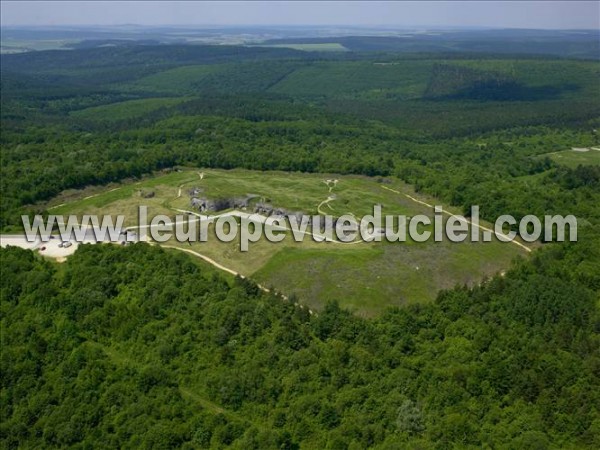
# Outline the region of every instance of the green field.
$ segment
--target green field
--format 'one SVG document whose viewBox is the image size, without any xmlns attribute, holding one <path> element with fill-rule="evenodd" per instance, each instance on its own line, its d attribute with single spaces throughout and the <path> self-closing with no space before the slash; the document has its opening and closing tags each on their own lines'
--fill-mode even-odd
<svg viewBox="0 0 600 450">
<path fill-rule="evenodd" d="M 598 63 L 593 61 L 463 59 L 407 58 L 391 57 L 387 60 L 317 61 L 280 60 L 268 63 L 245 61 L 234 65 L 227 63 L 188 65 L 164 70 L 129 81 L 115 83 L 110 87 L 116 91 L 161 96 L 230 94 L 235 93 L 254 94 L 263 93 L 308 101 L 321 100 L 328 111 L 381 121 L 411 132 L 441 135 L 471 133 L 475 130 L 507 128 L 516 124 L 533 124 L 563 120 L 565 114 L 585 119 L 597 115 L 598 79 Z M 325 44 L 280 44 L 286 46 L 329 46 Z M 461 111 L 453 114 L 448 112 L 457 108 Z M 564 109 L 567 98 L 571 106 Z"/>
<path fill-rule="evenodd" d="M 321 62 L 299 68 L 271 88 L 270 91 L 292 95 L 343 97 L 351 96 L 355 98 L 384 98 L 385 93 L 392 94 L 407 98 L 417 98 L 421 96 L 427 85 L 428 78 L 432 65 L 432 61 L 403 61 L 396 64 L 381 64 L 362 62 Z"/>
<path fill-rule="evenodd" d="M 181 243 L 171 240 L 167 245 L 194 251 L 211 259 L 233 271 L 252 278 L 266 287 L 273 287 L 284 294 L 296 296 L 300 302 L 318 310 L 328 300 L 334 299 L 363 315 L 377 314 L 388 306 L 432 301 L 439 289 L 451 288 L 457 284 L 477 284 L 484 278 L 506 269 L 512 259 L 527 252 L 517 246 L 494 241 L 487 243 L 381 242 L 366 243 L 316 242 L 310 237 L 297 244 L 289 231 L 282 243 L 272 243 L 264 239 L 250 245 L 249 252 L 240 252 L 239 239 L 229 243 L 217 241 L 211 226 L 208 242 Z M 372 213 L 373 204 L 381 204 L 384 214 L 413 216 L 421 213 L 433 218 L 433 210 L 415 201 L 434 202 L 418 195 L 408 186 L 398 181 L 382 184 L 380 179 L 358 176 L 269 172 L 184 169 L 95 194 L 81 193 L 82 198 L 51 209 L 53 214 L 125 214 L 128 227 L 137 225 L 137 207 L 142 204 L 148 207 L 149 215 L 165 214 L 172 218 L 181 211 L 190 210 L 189 188 L 202 187 L 202 196 L 215 199 L 256 194 L 258 199 L 289 210 L 333 215 L 352 214 L 358 217 Z M 143 198 L 142 193 L 154 193 L 152 198 Z M 336 199 L 324 203 L 333 193 Z M 326 182 L 337 178 L 335 186 Z"/>
<path fill-rule="evenodd" d="M 435 79 L 433 75 L 435 67 L 449 69 L 444 75 L 447 81 L 459 83 L 449 87 L 448 95 L 462 94 L 464 100 L 474 99 L 462 92 L 460 88 L 478 86 L 482 80 L 500 79 L 511 82 L 503 89 L 516 89 L 512 96 L 500 100 L 518 101 L 523 100 L 547 101 L 570 98 L 581 101 L 588 100 L 599 94 L 597 80 L 597 63 L 580 61 L 495 60 L 491 59 L 413 59 L 391 58 L 383 61 L 316 61 L 308 63 L 293 60 L 264 63 L 248 61 L 233 65 L 229 63 L 186 65 L 161 71 L 124 83 L 117 83 L 112 87 L 116 90 L 176 95 L 198 92 L 268 92 L 303 97 L 325 97 L 333 99 L 374 100 L 397 100 L 420 99 L 426 94 L 428 87 Z M 280 47 L 309 51 L 324 51 L 333 52 L 344 51 L 344 47 L 338 44 L 321 43 L 317 44 L 276 44 Z M 412 108 L 427 109 L 424 105 L 414 104 Z M 524 107 L 528 105 L 514 105 Z"/>
</svg>

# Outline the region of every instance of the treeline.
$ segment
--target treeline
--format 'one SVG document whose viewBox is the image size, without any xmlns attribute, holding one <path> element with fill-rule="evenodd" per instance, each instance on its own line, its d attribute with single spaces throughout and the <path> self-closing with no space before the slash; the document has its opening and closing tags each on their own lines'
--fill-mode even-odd
<svg viewBox="0 0 600 450">
<path fill-rule="evenodd" d="M 496 277 L 473 289 L 459 288 L 441 293 L 434 304 L 392 309 L 377 320 L 360 319 L 330 302 L 317 316 L 239 278 L 230 284 L 206 266 L 199 266 L 187 256 L 140 244 L 124 248 L 110 245 L 83 246 L 65 263 L 58 266 L 19 248 L 2 249 L 2 424 L 0 430 L 3 448 L 114 447 L 167 448 L 406 448 L 493 447 L 530 448 L 597 448 L 600 444 L 599 411 L 600 380 L 595 367 L 600 364 L 597 297 L 600 286 L 600 272 L 593 262 L 600 260 L 598 233 L 586 235 L 581 244 L 554 246 L 515 266 L 503 277 Z"/>
<path fill-rule="evenodd" d="M 587 181 L 566 183 L 558 178 L 565 175 L 552 175 L 555 165 L 550 159 L 538 155 L 570 147 L 575 141 L 580 145 L 598 145 L 598 135 L 586 130 L 591 124 L 580 130 L 533 128 L 490 134 L 479 139 L 461 138 L 435 141 L 431 139 L 414 139 L 391 127 L 375 123 L 328 115 L 315 108 L 294 105 L 283 99 L 270 101 L 253 109 L 243 98 L 237 102 L 212 99 L 188 102 L 175 107 L 176 115 L 164 108 L 149 114 L 155 118 L 143 117 L 125 121 L 129 126 L 86 124 L 74 121 L 69 125 L 15 127 L 2 133 L 2 227 L 19 226 L 21 212 L 43 212 L 41 204 L 65 190 L 133 178 L 162 169 L 182 165 L 230 169 L 238 167 L 249 169 L 396 176 L 414 186 L 418 190 L 465 209 L 474 204 L 480 205 L 484 217 L 491 219 L 503 214 L 515 215 L 583 212 L 584 217 L 598 216 L 597 206 L 589 207 L 589 198 L 598 198 L 599 188 L 593 174 L 575 174 L 571 177 L 585 177 Z M 192 115 L 212 110 L 221 116 Z"/>
<path fill-rule="evenodd" d="M 147 65 L 163 69 L 180 65 L 201 64 L 212 64 L 220 62 L 285 58 L 294 57 L 299 59 L 310 58 L 310 54 L 296 50 L 285 48 L 275 48 L 217 45 L 168 45 L 141 45 L 91 48 L 67 50 L 52 50 L 41 52 L 29 52 L 1 56 L 2 70 L 7 72 L 42 73 L 46 71 L 84 69 L 126 67 L 124 66 L 137 67 Z"/>
<path fill-rule="evenodd" d="M 449 54 L 459 54 L 463 57 L 493 53 L 500 57 L 504 54 L 514 56 L 523 55 L 542 57 L 550 55 L 556 55 L 568 57 L 598 59 L 600 48 L 597 31 L 591 31 L 576 35 L 559 34 L 555 31 L 527 30 L 511 30 L 452 31 L 433 34 L 412 34 L 408 40 L 405 36 L 345 36 L 333 37 L 272 39 L 265 42 L 269 44 L 300 44 L 339 43 L 349 50 L 358 52 L 381 53 L 443 52 Z"/>
<path fill-rule="evenodd" d="M 559 98 L 562 92 L 567 91 L 577 90 L 578 86 L 574 84 L 527 86 L 518 80 L 515 76 L 500 72 L 470 68 L 463 66 L 437 63 L 433 66 L 431 77 L 424 94 L 424 98 L 436 100 L 461 99 L 487 101 L 532 101 L 547 100 Z"/>
</svg>

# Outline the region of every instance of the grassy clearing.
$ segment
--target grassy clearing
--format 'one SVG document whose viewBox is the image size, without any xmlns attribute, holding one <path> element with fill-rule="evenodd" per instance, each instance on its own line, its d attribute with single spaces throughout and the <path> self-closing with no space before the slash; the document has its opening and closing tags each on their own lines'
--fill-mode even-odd
<svg viewBox="0 0 600 450">
<path fill-rule="evenodd" d="M 559 152 L 553 153 L 548 156 L 557 163 L 563 165 L 573 168 L 575 168 L 580 165 L 600 165 L 600 150 L 589 149 L 588 151 L 577 151 L 570 149 Z"/>
<path fill-rule="evenodd" d="M 19 53 L 30 51 L 59 50 L 69 49 L 65 46 L 66 44 L 79 42 L 81 40 L 75 39 L 59 39 L 37 40 L 36 39 L 28 40 L 14 39 L 9 38 L 1 40 L 2 42 L 0 53 L 4 54 Z"/>
<path fill-rule="evenodd" d="M 153 92 L 159 92 L 184 95 L 194 91 L 197 84 L 206 77 L 222 69 L 222 65 L 194 65 L 192 66 L 184 66 L 171 69 L 147 76 L 127 84 L 118 86 L 119 89 Z"/>
<path fill-rule="evenodd" d="M 271 44 L 259 45 L 262 47 L 286 48 L 290 48 L 295 50 L 308 51 L 337 52 L 344 51 L 350 51 L 341 44 L 336 42 L 332 42 L 330 43 L 309 43 L 287 44 Z"/>
<path fill-rule="evenodd" d="M 312 308 L 319 309 L 324 301 L 333 299 L 363 315 L 374 315 L 388 306 L 432 301 L 439 289 L 451 288 L 458 284 L 476 284 L 486 276 L 493 274 L 506 267 L 515 256 L 515 250 L 509 246 L 496 243 L 477 244 L 463 243 L 414 244 L 406 243 L 376 243 L 359 247 L 342 247 L 327 243 L 328 249 L 285 248 L 278 253 L 263 267 L 253 275 L 256 280 L 291 295 L 295 294 Z"/>
<path fill-rule="evenodd" d="M 337 216 L 347 213 L 361 215 L 372 213 L 373 204 L 381 204 L 384 210 L 392 213 L 413 215 L 419 213 L 425 213 L 426 209 L 392 193 L 384 191 L 378 183 L 368 177 L 352 176 L 341 176 L 329 174 L 311 174 L 276 172 L 265 173 L 261 172 L 240 170 L 222 171 L 209 170 L 204 172 L 205 180 L 193 179 L 184 185 L 184 192 L 195 186 L 204 188 L 203 195 L 209 198 L 221 198 L 251 194 L 258 195 L 260 199 L 279 207 L 316 215 L 318 205 L 331 195 L 335 195 L 335 199 L 322 208 L 326 212 Z M 184 195 L 172 203 L 173 207 L 183 209 L 189 208 L 189 197 Z M 340 180 L 330 192 L 326 180 Z"/>
<path fill-rule="evenodd" d="M 294 241 L 290 232 L 286 232 L 282 243 L 273 243 L 263 239 L 250 245 L 249 252 L 241 252 L 239 238 L 229 243 L 217 241 L 211 225 L 207 242 L 180 243 L 170 240 L 168 245 L 197 252 L 232 270 L 289 295 L 295 294 L 300 302 L 318 310 L 326 300 L 334 299 L 364 315 L 375 315 L 388 306 L 432 301 L 439 289 L 452 287 L 456 284 L 476 284 L 485 277 L 505 269 L 513 258 L 526 253 L 515 246 L 494 241 L 489 243 L 416 243 L 411 241 L 396 243 L 363 243 L 351 244 L 315 242 L 309 235 L 301 244 Z M 139 205 L 147 205 L 150 217 L 155 214 L 165 214 L 172 218 L 181 210 L 190 210 L 189 190 L 196 187 L 203 189 L 201 196 L 214 199 L 253 194 L 275 206 L 315 215 L 319 206 L 322 212 L 337 216 L 350 212 L 358 217 L 372 213 L 373 204 L 382 204 L 384 214 L 413 216 L 421 213 L 433 218 L 432 209 L 405 196 L 417 196 L 409 187 L 396 180 L 386 185 L 368 177 L 237 170 L 211 170 L 187 169 L 126 185 L 68 203 L 53 210 L 55 214 L 125 214 L 127 226 L 137 225 Z M 322 204 L 331 194 L 336 197 L 328 203 Z M 420 197 L 418 199 L 435 205 L 433 200 Z M 151 198 L 143 198 L 150 192 L 154 193 Z M 381 187 L 390 186 L 396 193 Z"/>
<path fill-rule="evenodd" d="M 88 108 L 71 112 L 71 116 L 82 119 L 106 121 L 115 121 L 129 119 L 139 117 L 158 109 L 175 105 L 184 101 L 186 99 L 178 98 L 149 98 L 145 99 L 131 100 Z"/>
<path fill-rule="evenodd" d="M 140 182 L 134 182 L 115 187 L 103 192 L 93 194 L 81 193 L 80 198 L 51 209 L 51 213 L 58 215 L 76 214 L 80 217 L 85 214 L 98 215 L 125 215 L 125 226 L 134 226 L 138 224 L 138 209 L 140 205 L 147 206 L 149 214 L 162 214 L 174 216 L 175 212 L 170 207 L 170 201 L 178 195 L 178 186 L 198 177 L 195 172 L 186 171 L 184 172 L 176 172 L 147 179 Z M 143 194 L 147 194 L 153 191 L 154 197 L 144 199 Z"/>
</svg>

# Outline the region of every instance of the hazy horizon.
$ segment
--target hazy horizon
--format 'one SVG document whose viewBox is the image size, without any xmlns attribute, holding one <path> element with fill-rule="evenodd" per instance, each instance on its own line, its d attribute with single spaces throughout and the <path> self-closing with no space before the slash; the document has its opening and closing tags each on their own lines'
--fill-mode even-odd
<svg viewBox="0 0 600 450">
<path fill-rule="evenodd" d="M 254 28 L 258 29 L 295 28 L 315 28 L 322 29 L 330 27 L 335 27 L 343 29 L 386 30 L 408 31 L 421 30 L 441 31 L 446 30 L 510 30 L 555 31 L 596 31 L 600 32 L 600 28 L 524 28 L 505 26 L 499 26 L 495 27 L 491 26 L 431 25 L 377 25 L 343 24 L 310 24 L 312 23 L 298 24 L 217 24 L 202 23 L 196 24 L 191 23 L 169 24 L 148 24 L 132 23 L 110 24 L 82 24 L 67 23 L 50 25 L 38 24 L 2 24 L 3 28 L 23 29 L 27 28 L 54 29 L 95 29 L 136 27 L 152 29 L 156 28 L 175 29 L 179 28 L 184 29 L 190 28 L 211 29 L 225 29 L 229 28 L 234 29 Z"/>
<path fill-rule="evenodd" d="M 155 27 L 307 27 L 414 28 L 483 28 L 500 29 L 504 28 L 554 30 L 600 30 L 600 3 L 587 1 L 531 1 L 519 2 L 493 1 L 476 3 L 467 1 L 445 2 L 385 2 L 381 1 L 363 2 L 343 2 L 339 1 L 313 2 L 258 1 L 254 2 L 227 1 L 223 2 L 200 2 L 178 1 L 169 2 L 127 1 L 118 2 L 112 1 L 50 1 L 40 2 L 3 0 L 1 4 L 1 24 L 5 27 L 83 27 L 130 26 Z"/>
</svg>

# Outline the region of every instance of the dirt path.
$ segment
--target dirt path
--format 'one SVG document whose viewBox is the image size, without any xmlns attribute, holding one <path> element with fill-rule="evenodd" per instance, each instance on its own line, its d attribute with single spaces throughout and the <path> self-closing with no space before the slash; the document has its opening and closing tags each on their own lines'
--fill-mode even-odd
<svg viewBox="0 0 600 450">
<path fill-rule="evenodd" d="M 160 244 L 160 247 L 182 251 L 197 257 L 217 268 L 230 274 L 236 276 L 238 276 L 243 279 L 246 279 L 247 277 L 238 272 L 226 267 L 210 258 L 195 251 L 190 249 L 182 248 L 168 245 Z M 271 289 L 265 287 L 258 283 L 254 282 L 258 288 L 262 290 L 263 292 L 270 293 Z M 284 300 L 288 301 L 289 299 L 285 294 L 278 293 Z M 303 308 L 305 307 L 297 302 L 293 304 L 298 307 Z M 314 314 L 311 309 L 307 309 L 310 315 Z"/>
<path fill-rule="evenodd" d="M 329 195 L 326 200 L 325 200 L 318 204 L 317 208 L 317 212 L 322 215 L 326 215 L 326 213 L 321 210 L 322 205 L 327 205 L 330 209 L 330 210 L 334 211 L 334 210 L 329 203 L 337 198 L 336 197 L 335 195 Z M 328 188 L 328 192 L 331 194 L 332 191 L 335 186 L 336 188 L 339 181 L 338 179 L 326 179 L 328 180 L 323 180 L 323 182 Z"/>
<path fill-rule="evenodd" d="M 325 241 L 331 243 L 338 244 L 351 245 L 363 243 L 361 239 L 351 242 L 345 242 L 330 238 L 324 235 L 316 234 L 309 231 L 297 229 L 293 229 L 285 225 L 274 224 L 275 219 L 270 217 L 263 216 L 257 213 L 252 214 L 235 210 L 222 214 L 210 216 L 204 215 L 191 211 L 172 208 L 176 212 L 191 214 L 199 218 L 198 220 L 212 220 L 228 216 L 243 218 L 256 222 L 258 222 L 277 230 L 306 235 L 313 237 L 316 242 L 321 242 Z M 150 226 L 146 224 L 145 228 L 149 228 Z M 133 228 L 140 228 L 138 227 L 130 227 Z"/>
<path fill-rule="evenodd" d="M 112 192 L 121 189 L 121 187 L 118 187 L 104 192 L 100 192 L 92 195 L 87 196 L 80 200 L 85 200 L 97 197 L 100 195 L 110 192 Z M 48 211 L 61 207 L 73 202 L 80 201 L 78 200 L 71 200 L 73 201 L 63 203 L 47 208 Z"/>
<path fill-rule="evenodd" d="M 102 192 L 88 196 L 83 198 L 83 200 L 85 200 L 96 197 L 103 194 L 116 191 L 122 188 L 120 187 L 119 187 L 103 192 Z"/>
<path fill-rule="evenodd" d="M 230 274 L 234 276 L 238 276 L 243 277 L 241 274 L 231 269 L 224 266 L 212 259 L 193 250 L 189 249 L 182 248 L 174 246 L 161 244 L 160 246 L 164 248 L 174 249 L 188 253 L 200 258 L 205 261 L 217 268 Z"/>
<path fill-rule="evenodd" d="M 61 207 L 66 205 L 68 203 L 63 203 L 47 208 L 48 211 L 53 209 Z"/>
<path fill-rule="evenodd" d="M 215 414 L 222 414 L 233 420 L 254 424 L 251 420 L 246 419 L 235 412 L 231 411 L 195 392 L 191 388 L 182 386 L 176 383 L 179 390 L 182 396 L 198 404 L 203 408 Z M 134 359 L 128 355 L 116 350 L 96 341 L 87 339 L 87 344 L 95 347 L 101 350 L 104 354 L 108 356 L 112 362 L 120 366 L 129 367 L 139 371 L 143 368 L 143 364 Z"/>
<path fill-rule="evenodd" d="M 328 214 L 324 212 L 320 209 L 323 205 L 327 205 L 332 211 L 334 209 L 328 204 L 332 201 L 336 199 L 335 197 L 331 196 L 329 196 L 326 200 L 322 201 L 317 207 L 317 210 L 319 214 L 325 215 Z"/>
<path fill-rule="evenodd" d="M 460 219 L 460 220 L 478 228 L 482 230 L 488 231 L 494 235 L 499 236 L 500 235 L 493 230 L 479 224 L 475 224 L 471 221 L 461 216 L 459 216 L 443 209 L 442 208 L 442 213 L 447 215 L 451 217 L 455 217 Z M 412 201 L 430 208 L 434 208 L 434 206 L 432 205 L 417 199 L 409 195 L 382 185 L 382 188 L 400 195 L 403 195 L 408 198 Z M 518 246 L 528 252 L 532 251 L 530 248 L 519 242 L 515 240 L 513 240 L 508 242 Z"/>
<path fill-rule="evenodd" d="M 323 180 L 323 184 L 324 182 L 326 184 L 328 188 L 330 193 L 332 192 L 333 188 L 337 186 L 337 183 L 340 181 L 337 179 L 329 179 L 327 180 Z"/>
</svg>

